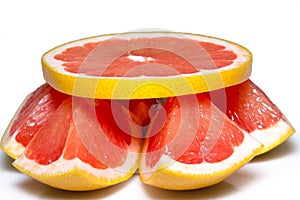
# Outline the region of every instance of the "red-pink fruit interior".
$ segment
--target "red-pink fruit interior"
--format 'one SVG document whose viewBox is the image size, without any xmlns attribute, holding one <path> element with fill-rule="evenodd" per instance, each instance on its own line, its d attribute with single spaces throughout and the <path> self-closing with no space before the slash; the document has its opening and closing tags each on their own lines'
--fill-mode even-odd
<svg viewBox="0 0 300 200">
<path fill-rule="evenodd" d="M 283 118 L 281 111 L 272 102 L 261 89 L 254 84 L 250 79 L 240 84 L 233 86 L 225 88 L 226 95 L 226 99 L 223 100 L 226 101 L 226 115 L 240 127 L 250 133 L 256 130 L 261 130 L 266 129 L 276 124 L 279 120 Z"/>
<path fill-rule="evenodd" d="M 155 134 L 151 132 L 156 122 L 154 119 L 153 125 L 148 134 L 152 135 L 148 140 L 148 145 L 146 151 L 146 165 L 152 167 L 157 163 L 162 154 L 165 154 L 180 162 L 188 164 L 198 164 L 203 162 L 203 161 L 211 163 L 219 162 L 229 157 L 233 152 L 235 146 L 239 146 L 242 142 L 244 138 L 242 131 L 236 126 L 218 109 L 212 104 L 207 94 L 197 94 L 197 106 L 195 107 L 190 101 L 191 95 L 179 97 L 174 97 L 168 98 L 163 108 L 167 114 L 163 128 Z M 190 126 L 194 126 L 197 125 L 196 131 L 190 137 L 190 143 L 183 145 L 186 141 L 191 129 Z M 182 152 L 178 153 L 178 148 L 184 148 Z M 158 115 L 163 112 L 159 111 Z"/>
<path fill-rule="evenodd" d="M 54 56 L 54 59 L 62 61 L 66 71 L 74 73 L 86 74 L 94 76 L 131 77 L 148 76 L 162 76 L 186 74 L 199 72 L 203 69 L 212 69 L 221 68 L 230 65 L 237 56 L 233 51 L 227 50 L 224 46 L 210 42 L 196 41 L 188 39 L 183 39 L 168 37 L 160 37 L 156 38 L 145 38 L 131 39 L 130 41 L 113 38 L 105 41 L 87 43 L 81 46 L 76 46 L 65 49 L 64 51 Z M 188 55 L 179 55 L 184 50 L 198 52 L 197 59 L 199 66 L 195 67 L 191 62 L 195 56 L 190 58 Z M 109 52 L 113 52 L 117 55 L 106 54 L 104 48 Z M 183 49 L 180 49 L 179 43 L 184 46 Z M 107 59 L 107 63 L 102 61 Z M 105 57 L 100 59 L 99 56 Z M 110 58 L 113 55 L 114 57 Z"/>
<path fill-rule="evenodd" d="M 10 132 L 11 136 L 17 132 L 17 134 L 15 138 L 17 142 L 25 146 L 26 146 L 40 128 L 47 122 L 48 118 L 56 109 L 59 105 L 66 97 L 66 95 L 56 91 L 47 84 L 43 84 L 45 85 L 40 86 L 37 90 L 30 94 L 29 97 L 23 105 L 19 113 L 14 120 L 11 127 Z"/>
<path fill-rule="evenodd" d="M 164 153 L 182 163 L 198 164 L 204 161 L 212 163 L 221 161 L 229 157 L 233 152 L 235 146 L 239 146 L 245 138 L 238 126 L 250 133 L 256 130 L 269 128 L 283 118 L 282 114 L 279 110 L 262 91 L 262 90 L 249 80 L 243 83 L 220 90 L 207 93 L 168 98 L 162 108 L 158 105 L 158 99 L 124 101 L 87 99 L 65 95 L 53 89 L 47 83 L 31 94 L 21 109 L 19 114 L 13 122 L 10 132 L 10 136 L 17 131 L 16 140 L 27 148 L 25 153 L 28 158 L 44 165 L 50 164 L 62 156 L 68 160 L 78 158 L 94 167 L 102 169 L 109 167 L 114 167 L 122 165 L 126 158 L 132 137 L 144 137 L 140 126 L 149 126 L 146 142 L 148 146 L 146 150 L 147 165 L 153 167 Z M 226 97 L 219 94 L 225 90 Z M 226 116 L 221 111 L 226 112 Z M 223 106 L 225 100 L 225 109 Z M 155 109 L 151 110 L 153 105 Z M 210 100 L 213 95 L 214 99 Z"/>
<path fill-rule="evenodd" d="M 61 103 L 61 104 L 49 118 L 46 124 L 42 127 L 39 130 L 27 146 L 25 152 L 26 157 L 33 160 L 42 165 L 47 165 L 56 161 L 63 155 L 65 159 L 70 160 L 77 157 L 84 162 L 91 164 L 94 167 L 102 169 L 109 167 L 113 168 L 123 164 L 128 154 L 128 148 L 131 143 L 131 135 L 120 129 L 114 120 L 111 108 L 111 102 L 108 100 L 97 100 L 96 104 L 93 100 L 75 97 L 70 97 Z M 131 129 L 130 125 L 126 124 L 126 120 L 129 121 L 121 115 L 120 116 L 127 128 L 134 131 L 138 131 L 138 129 Z"/>
<path fill-rule="evenodd" d="M 35 161 L 40 164 L 47 165 L 59 159 L 62 154 L 65 147 L 66 143 L 69 133 L 70 126 L 72 119 L 72 114 L 71 99 L 69 98 L 63 102 L 57 109 L 49 118 L 47 123 L 35 134 L 35 136 L 27 146 L 25 152 L 26 157 Z"/>
</svg>

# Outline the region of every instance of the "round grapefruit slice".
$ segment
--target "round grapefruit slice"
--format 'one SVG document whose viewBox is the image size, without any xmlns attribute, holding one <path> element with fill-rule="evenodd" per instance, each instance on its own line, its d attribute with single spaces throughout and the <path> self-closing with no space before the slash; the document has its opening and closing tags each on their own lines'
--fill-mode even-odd
<svg viewBox="0 0 300 200">
<path fill-rule="evenodd" d="M 52 88 L 46 83 L 27 96 L 11 121 L 4 134 L 1 141 L 1 149 L 5 152 L 10 156 L 15 159 L 22 154 L 25 148 L 30 141 L 42 126 L 47 122 L 49 117 L 56 109 L 60 104 L 60 103 L 68 96 L 64 94 L 57 91 Z"/>
<path fill-rule="evenodd" d="M 140 169 L 140 177 L 143 182 L 157 187 L 174 190 L 183 190 L 201 188 L 217 183 L 223 180 L 252 159 L 263 146 L 248 134 L 237 126 L 228 118 L 215 106 L 211 102 L 207 94 L 198 94 L 196 98 L 194 95 L 168 98 L 164 105 L 163 109 L 159 110 L 151 123 L 144 146 Z M 162 119 L 165 122 L 161 123 Z"/>
<path fill-rule="evenodd" d="M 226 115 L 240 127 L 263 144 L 264 146 L 259 153 L 260 154 L 264 153 L 274 148 L 282 143 L 292 135 L 296 131 L 291 125 L 283 114 L 278 108 L 259 87 L 254 84 L 250 79 L 246 81 L 237 85 L 225 88 L 226 96 Z M 213 102 L 221 109 L 221 103 L 224 104 L 225 100 Z M 219 93 L 224 91 L 215 91 L 211 93 L 213 94 Z"/>
<path fill-rule="evenodd" d="M 141 141 L 138 139 L 127 134 L 116 125 L 116 121 L 112 118 L 110 101 L 95 102 L 90 99 L 79 99 L 68 97 L 59 106 L 49 118 L 45 125 L 41 127 L 26 147 L 24 153 L 16 159 L 13 165 L 18 169 L 39 181 L 54 187 L 67 190 L 93 190 L 113 185 L 128 179 L 136 171 L 138 164 L 138 154 L 140 150 Z M 129 124 L 131 120 L 127 120 L 123 117 L 123 123 L 129 127 L 131 132 L 138 135 L 140 130 Z M 122 114 L 122 109 L 118 111 Z"/>
<path fill-rule="evenodd" d="M 59 91 L 72 95 L 84 97 L 104 99 L 134 99 L 157 98 L 199 93 L 234 85 L 244 81 L 249 77 L 251 72 L 252 56 L 250 52 L 245 48 L 237 44 L 225 40 L 201 35 L 167 32 L 133 32 L 119 34 L 105 35 L 78 40 L 57 47 L 49 51 L 42 56 L 42 61 L 44 77 L 49 84 Z"/>
</svg>

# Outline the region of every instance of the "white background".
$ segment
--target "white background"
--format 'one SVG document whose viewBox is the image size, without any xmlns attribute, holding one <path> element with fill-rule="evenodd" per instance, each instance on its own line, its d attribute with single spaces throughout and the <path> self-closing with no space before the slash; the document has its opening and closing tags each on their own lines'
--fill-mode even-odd
<svg viewBox="0 0 300 200">
<path fill-rule="evenodd" d="M 250 49 L 254 55 L 253 68 L 251 79 L 264 90 L 273 101 L 280 108 L 297 130 L 300 130 L 300 116 L 299 95 L 300 41 L 299 36 L 300 4 L 298 0 L 248 1 L 229 0 L 191 1 L 152 0 L 146 1 L 115 1 L 73 1 L 35 1 L 31 0 L 21 1 L 0 1 L 0 56 L 1 60 L 0 85 L 0 136 L 2 135 L 12 116 L 26 95 L 44 82 L 41 69 L 40 58 L 43 53 L 53 47 L 66 42 L 84 37 L 108 33 L 124 32 L 144 28 L 158 28 L 176 31 L 198 33 L 214 36 L 234 41 L 243 45 Z M 11 166 L 12 161 L 0 150 L 0 195 L 6 199 L 99 199 L 103 198 L 111 199 L 231 199 L 296 198 L 299 194 L 298 182 L 300 178 L 300 144 L 299 135 L 296 133 L 283 145 L 265 155 L 256 158 L 229 178 L 217 185 L 204 189 L 186 192 L 178 192 L 161 190 L 142 184 L 137 176 L 126 182 L 109 188 L 92 192 L 75 193 L 57 190 L 41 184 L 20 173 Z"/>
</svg>

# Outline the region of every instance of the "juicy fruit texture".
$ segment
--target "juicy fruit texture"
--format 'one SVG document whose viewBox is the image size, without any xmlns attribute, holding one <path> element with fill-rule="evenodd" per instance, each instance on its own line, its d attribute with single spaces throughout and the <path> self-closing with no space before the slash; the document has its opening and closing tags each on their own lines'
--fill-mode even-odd
<svg viewBox="0 0 300 200">
<path fill-rule="evenodd" d="M 282 113 L 278 109 L 260 89 L 254 83 L 249 80 L 245 82 L 236 86 L 226 88 L 227 100 L 227 109 L 226 114 L 243 129 L 250 133 L 257 129 L 262 130 L 270 127 L 277 123 L 282 117 Z"/>
<path fill-rule="evenodd" d="M 24 150 L 24 148 L 31 140 L 42 126 L 47 123 L 49 117 L 56 109 L 60 104 L 68 95 L 58 92 L 52 88 L 48 84 L 44 84 L 37 89 L 26 98 L 8 127 L 1 141 L 1 145 L 3 150 L 9 155 L 13 158 L 17 158 Z"/>
<path fill-rule="evenodd" d="M 164 106 L 164 110 L 158 111 L 157 115 L 150 127 L 147 134 L 150 135 L 146 140 L 144 146 L 144 155 L 141 165 L 141 178 L 143 182 L 151 185 L 167 189 L 183 190 L 184 189 L 192 189 L 209 186 L 223 180 L 249 161 L 253 158 L 261 147 L 261 144 L 256 141 L 240 129 L 216 107 L 212 104 L 207 94 L 198 94 L 196 98 L 194 96 L 187 96 L 168 98 Z M 165 115 L 164 111 L 166 114 L 164 125 L 157 133 L 152 133 L 157 131 L 156 124 L 156 120 L 163 119 L 158 115 Z"/>
<path fill-rule="evenodd" d="M 64 51 L 54 56 L 54 59 L 65 62 L 63 65 L 66 71 L 73 73 L 85 74 L 93 76 L 118 77 L 127 77 L 150 76 L 170 76 L 174 75 L 195 73 L 205 69 L 206 70 L 224 67 L 233 63 L 233 60 L 237 58 L 237 55 L 231 50 L 225 50 L 225 46 L 220 45 L 207 42 L 203 42 L 193 41 L 202 48 L 204 52 L 208 54 L 210 58 L 214 61 L 214 65 L 205 66 L 203 64 L 197 68 L 185 59 L 173 52 L 161 49 L 149 48 L 136 49 L 121 55 L 115 60 L 107 66 L 100 68 L 102 66 L 96 66 L 98 62 L 90 63 L 88 68 L 83 68 L 83 64 L 88 56 L 90 54 L 98 47 L 104 43 L 98 42 L 84 44 L 83 46 L 77 46 L 68 48 Z M 152 68 L 147 68 L 146 65 L 141 65 L 141 63 L 165 65 L 171 67 L 166 71 L 160 69 L 156 70 Z M 145 38 L 139 38 L 137 39 L 132 39 L 129 43 L 149 43 L 153 42 L 153 39 Z M 180 39 L 163 37 L 155 40 L 164 41 L 164 42 L 168 41 L 176 43 L 185 43 Z M 121 45 L 124 41 L 118 40 L 112 42 Z M 122 65 L 122 68 L 118 67 Z"/>
<path fill-rule="evenodd" d="M 70 96 L 61 93 L 53 89 L 47 84 L 43 85 L 30 95 L 19 109 L 2 139 L 1 146 L 5 151 L 17 158 L 14 164 L 19 170 L 44 183 L 59 188 L 69 190 L 91 190 L 109 186 L 123 181 L 129 178 L 136 171 L 139 161 L 141 181 L 154 186 L 168 189 L 181 190 L 199 188 L 214 184 L 223 180 L 258 154 L 269 150 L 287 139 L 294 131 L 280 111 L 255 84 L 249 80 L 241 84 L 212 92 L 165 99 L 115 100 L 90 99 Z M 12 148 L 8 151 L 8 147 L 12 141 L 23 149 Z M 145 138 L 143 146 L 143 154 L 140 154 L 140 148 L 143 142 L 141 138 Z M 29 124 L 33 119 L 38 120 L 26 129 Z M 226 93 L 226 106 L 223 105 Z M 14 138 L 25 138 L 18 141 Z M 31 137 L 22 137 L 30 134 Z M 264 143 L 263 148 L 259 142 Z"/>
<path fill-rule="evenodd" d="M 250 75 L 251 71 L 252 55 L 247 49 L 234 43 L 216 38 L 199 35 L 164 32 L 154 32 L 152 33 L 126 33 L 118 35 L 106 35 L 74 41 L 55 48 L 43 55 L 42 60 L 44 77 L 51 86 L 58 90 L 71 95 L 84 97 L 106 99 L 135 99 L 158 98 L 199 93 L 234 85 L 246 80 Z"/>
<path fill-rule="evenodd" d="M 16 159 L 14 166 L 23 172 L 31 176 L 39 181 L 57 188 L 69 190 L 86 190 L 97 189 L 115 184 L 130 178 L 137 168 L 138 154 L 140 147 L 140 141 L 136 138 L 131 137 L 118 128 L 112 118 L 110 100 L 100 100 L 96 102 L 89 99 L 70 97 L 64 100 L 49 118 L 44 126 L 40 128 L 31 141 L 27 145 L 23 154 Z M 97 113 L 91 113 L 94 105 Z M 130 124 L 126 124 L 126 119 L 123 123 L 130 127 Z M 140 131 L 137 129 L 131 129 L 131 131 Z"/>
<path fill-rule="evenodd" d="M 282 113 L 272 101 L 267 97 L 265 93 L 250 80 L 248 80 L 240 84 L 226 88 L 225 87 L 226 97 L 226 115 L 233 121 L 241 128 L 246 131 L 256 139 L 261 142 L 265 146 L 261 150 L 259 154 L 264 153 L 272 149 L 277 146 L 283 142 L 295 132 L 293 128 Z M 222 107 L 220 105 L 221 101 L 215 103 L 217 106 Z M 221 91 L 215 91 L 216 94 Z"/>
<path fill-rule="evenodd" d="M 175 98 L 169 98 L 164 105 L 165 111 L 167 114 L 165 124 L 159 133 L 152 133 L 154 129 L 150 129 L 148 134 L 153 135 L 151 138 L 150 136 L 146 154 L 146 165 L 152 167 L 156 164 L 156 160 L 162 156 L 160 154 L 156 159 L 154 156 L 156 151 L 163 153 L 180 162 L 188 164 L 198 164 L 203 162 L 207 162 L 211 163 L 223 160 L 229 157 L 233 152 L 233 148 L 240 145 L 243 142 L 244 136 L 241 130 L 233 124 L 215 107 L 211 103 L 208 97 L 204 94 L 200 94 L 196 96 L 199 103 L 198 108 L 191 105 L 192 97 L 187 96 Z M 190 140 L 187 145 L 183 145 L 185 149 L 177 155 L 173 153 L 178 151 L 178 145 L 187 142 L 178 139 L 184 139 L 177 135 L 181 134 L 185 137 L 189 137 L 187 132 L 191 132 Z M 157 119 L 161 119 L 163 117 L 157 117 Z M 223 124 L 223 126 L 218 126 L 218 124 Z M 210 152 L 203 153 L 207 151 L 212 150 Z M 209 140 L 213 140 L 216 139 L 208 143 Z M 222 138 L 219 140 L 216 138 Z M 211 142 L 215 144 L 211 145 Z M 205 146 L 206 144 L 211 146 Z"/>
</svg>

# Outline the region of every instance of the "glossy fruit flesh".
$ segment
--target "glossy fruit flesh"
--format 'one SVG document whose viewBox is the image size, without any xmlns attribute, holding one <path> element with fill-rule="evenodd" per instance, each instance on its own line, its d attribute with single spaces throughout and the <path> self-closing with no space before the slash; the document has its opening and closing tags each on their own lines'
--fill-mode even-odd
<svg viewBox="0 0 300 200">
<path fill-rule="evenodd" d="M 95 167 L 106 168 L 108 164 L 110 168 L 116 167 L 122 165 L 126 157 L 129 146 L 131 142 L 131 136 L 126 133 L 118 127 L 115 120 L 121 119 L 121 114 L 114 119 L 112 114 L 110 101 L 106 100 L 97 100 L 97 102 L 87 99 L 68 97 L 49 118 L 47 123 L 40 129 L 26 148 L 25 154 L 28 159 L 35 160 L 38 164 L 47 165 L 58 160 L 63 155 L 64 159 L 70 160 L 77 157 L 83 161 L 89 163 Z M 129 125 L 125 121 L 123 124 Z M 102 159 L 102 163 L 98 162 Z M 124 117 L 122 119 L 124 122 Z"/>
<path fill-rule="evenodd" d="M 148 133 L 149 137 L 146 155 L 146 160 L 148 167 L 153 167 L 162 155 L 165 154 L 180 162 L 188 164 L 199 164 L 203 162 L 213 163 L 215 162 L 219 162 L 229 157 L 233 152 L 235 146 L 239 146 L 243 141 L 244 136 L 240 129 L 236 126 L 217 108 L 211 103 L 208 94 L 199 94 L 196 96 L 184 96 L 175 98 L 168 98 L 163 108 L 158 113 L 155 120 Z M 155 127 L 162 119 L 164 120 L 162 128 L 155 135 L 154 131 L 156 131 L 160 128 Z"/>
<path fill-rule="evenodd" d="M 63 65 L 66 71 L 74 73 L 80 73 L 95 76 L 118 77 L 155 76 L 169 76 L 174 75 L 195 73 L 201 71 L 201 69 L 209 69 L 220 68 L 232 64 L 234 59 L 237 57 L 233 51 L 225 49 L 225 46 L 208 42 L 191 41 L 187 39 L 181 39 L 169 37 L 161 37 L 157 38 L 146 38 L 132 39 L 129 41 L 117 39 L 112 39 L 108 41 L 87 43 L 82 46 L 76 46 L 68 48 L 64 51 L 54 56 L 55 59 L 66 62 Z M 211 63 L 206 66 L 202 65 L 197 68 L 188 61 L 187 58 L 181 56 L 172 51 L 156 48 L 143 48 L 133 49 L 130 51 L 120 55 L 107 66 L 102 66 L 98 63 L 102 61 L 93 59 L 88 60 L 90 56 L 101 49 L 101 45 L 112 48 L 117 45 L 119 49 L 128 48 L 127 46 L 133 47 L 146 46 L 143 44 L 148 44 L 152 46 L 157 43 L 160 44 L 166 43 L 168 41 L 170 46 L 175 45 L 177 43 L 188 46 L 194 46 L 190 44 L 198 45 L 198 48 L 212 60 Z M 168 66 L 168 68 L 161 68 L 164 66 Z M 147 67 L 150 63 L 152 67 Z M 153 68 L 157 65 L 157 69 Z"/>
<path fill-rule="evenodd" d="M 24 103 L 17 116 L 13 121 L 10 130 L 10 135 L 16 134 L 16 141 L 25 146 L 27 145 L 29 141 L 33 138 L 36 132 L 47 122 L 48 116 L 52 114 L 63 100 L 66 98 L 66 95 L 56 91 L 47 84 L 43 84 L 45 85 L 40 86 L 36 91 L 29 95 L 28 99 Z"/>
<path fill-rule="evenodd" d="M 252 81 L 249 80 L 238 85 L 226 88 L 226 100 L 227 104 L 226 115 L 233 121 L 249 133 L 253 132 L 255 130 L 260 129 L 258 130 L 266 129 L 277 123 L 281 119 L 283 118 L 282 114 L 278 108 L 274 105 L 261 89 L 255 85 Z"/>
</svg>

